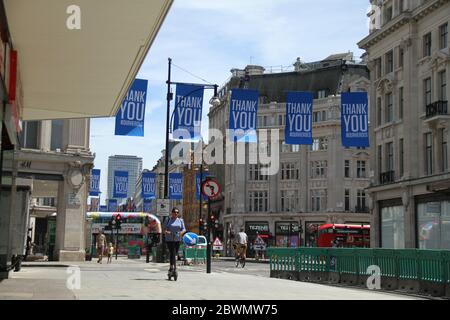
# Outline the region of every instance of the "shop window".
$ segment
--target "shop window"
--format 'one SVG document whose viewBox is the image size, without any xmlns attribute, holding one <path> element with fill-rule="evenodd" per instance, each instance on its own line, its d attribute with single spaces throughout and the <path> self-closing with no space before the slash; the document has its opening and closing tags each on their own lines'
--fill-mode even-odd
<svg viewBox="0 0 450 320">
<path fill-rule="evenodd" d="M 418 231 L 419 249 L 450 249 L 450 201 L 444 201 L 442 202 L 435 202 L 421 203 L 417 205 Z"/>
<path fill-rule="evenodd" d="M 405 248 L 405 225 L 404 210 L 403 206 L 394 206 L 392 207 L 385 207 L 381 209 L 381 244 L 382 248 L 397 249 L 401 249 Z"/>
</svg>

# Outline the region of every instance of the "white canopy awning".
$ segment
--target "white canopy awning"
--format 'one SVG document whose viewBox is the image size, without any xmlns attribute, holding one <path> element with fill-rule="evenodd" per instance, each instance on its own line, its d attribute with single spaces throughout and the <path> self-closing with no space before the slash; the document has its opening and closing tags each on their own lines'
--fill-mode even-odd
<svg viewBox="0 0 450 320">
<path fill-rule="evenodd" d="M 23 91 L 22 120 L 39 120 L 69 118 L 106 117 L 115 115 L 129 87 L 134 79 L 174 0 L 11 0 L 4 0 L 5 7 L 11 36 L 14 47 L 18 52 L 19 70 Z M 66 23 L 71 14 L 67 14 L 67 8 L 72 5 L 79 6 L 81 13 L 81 30 L 68 30 Z"/>
</svg>

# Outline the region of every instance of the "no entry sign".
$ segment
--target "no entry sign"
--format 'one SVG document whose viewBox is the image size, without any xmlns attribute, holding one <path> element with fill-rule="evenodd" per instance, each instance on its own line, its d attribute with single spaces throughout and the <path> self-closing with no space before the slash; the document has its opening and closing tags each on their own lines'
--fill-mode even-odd
<svg viewBox="0 0 450 320">
<path fill-rule="evenodd" d="M 201 186 L 202 194 L 205 196 L 211 199 L 216 197 L 220 194 L 221 190 L 221 189 L 217 181 L 213 179 L 208 179 L 202 183 L 202 188 Z"/>
</svg>

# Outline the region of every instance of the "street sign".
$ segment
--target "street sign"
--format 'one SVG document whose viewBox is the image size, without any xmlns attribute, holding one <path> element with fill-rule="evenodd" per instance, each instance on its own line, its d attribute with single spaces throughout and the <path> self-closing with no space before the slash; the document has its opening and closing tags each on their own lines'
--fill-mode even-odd
<svg viewBox="0 0 450 320">
<path fill-rule="evenodd" d="M 157 199 L 157 215 L 160 216 L 169 216 L 170 210 L 170 200 L 168 199 Z"/>
<path fill-rule="evenodd" d="M 202 183 L 202 188 L 201 186 L 202 194 L 205 196 L 211 199 L 216 197 L 220 194 L 221 190 L 221 189 L 217 181 L 213 179 L 208 179 Z"/>
<path fill-rule="evenodd" d="M 222 251 L 223 249 L 223 245 L 219 238 L 217 236 L 213 244 L 213 250 L 216 251 Z"/>
</svg>

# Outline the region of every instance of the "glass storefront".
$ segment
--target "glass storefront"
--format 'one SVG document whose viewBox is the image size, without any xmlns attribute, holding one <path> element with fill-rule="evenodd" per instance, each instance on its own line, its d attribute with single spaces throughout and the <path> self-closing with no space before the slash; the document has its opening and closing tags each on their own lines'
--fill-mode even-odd
<svg viewBox="0 0 450 320">
<path fill-rule="evenodd" d="M 299 223 L 297 222 L 276 222 L 275 236 L 276 246 L 279 247 L 299 247 L 300 243 L 299 230 L 300 232 Z"/>
<path fill-rule="evenodd" d="M 405 227 L 404 206 L 392 206 L 390 207 L 383 207 L 381 210 L 381 247 L 384 248 L 397 249 L 401 249 L 405 248 Z"/>
<path fill-rule="evenodd" d="M 264 240 L 267 246 L 272 246 L 271 239 L 271 235 L 268 222 L 246 222 L 245 227 L 245 231 L 248 237 L 248 244 L 249 244 L 247 256 L 252 257 L 254 257 L 255 253 L 253 249 L 253 245 L 258 234 Z"/>
<path fill-rule="evenodd" d="M 417 219 L 418 245 L 420 249 L 450 249 L 450 201 L 442 201 L 440 202 L 435 202 L 419 203 L 417 206 Z"/>
</svg>

